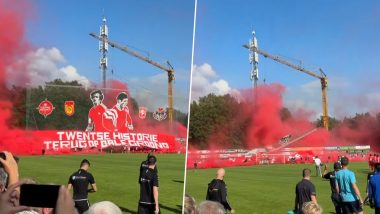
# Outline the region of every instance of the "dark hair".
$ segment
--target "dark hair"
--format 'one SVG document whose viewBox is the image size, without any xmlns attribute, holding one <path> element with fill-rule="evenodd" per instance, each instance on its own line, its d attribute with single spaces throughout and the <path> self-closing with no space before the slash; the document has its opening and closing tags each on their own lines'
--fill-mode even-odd
<svg viewBox="0 0 380 214">
<path fill-rule="evenodd" d="M 83 159 L 81 162 L 80 166 L 81 168 L 84 164 L 88 164 L 90 167 L 90 163 L 87 159 Z"/>
<path fill-rule="evenodd" d="M 302 173 L 303 177 L 309 177 L 311 174 L 311 170 L 307 168 L 305 169 L 303 169 Z"/>
<path fill-rule="evenodd" d="M 380 163 L 376 163 L 374 169 L 375 167 L 376 172 L 380 172 Z"/>
<path fill-rule="evenodd" d="M 349 163 L 349 159 L 346 157 L 342 157 L 341 160 L 341 165 L 343 166 L 347 166 Z"/>
<path fill-rule="evenodd" d="M 118 100 L 123 100 L 129 97 L 128 96 L 125 92 L 124 92 L 122 92 L 118 94 L 117 99 Z"/>
<path fill-rule="evenodd" d="M 335 162 L 334 165 L 334 170 L 338 170 L 342 168 L 341 164 L 339 162 Z"/>
<path fill-rule="evenodd" d="M 151 155 L 148 159 L 148 165 L 154 165 L 155 164 L 157 160 L 155 156 Z"/>
<path fill-rule="evenodd" d="M 99 96 L 101 101 L 102 100 L 104 99 L 104 95 L 102 91 L 100 90 L 95 90 L 90 93 L 90 98 L 92 99 L 94 95 L 98 93 L 100 96 Z"/>
</svg>

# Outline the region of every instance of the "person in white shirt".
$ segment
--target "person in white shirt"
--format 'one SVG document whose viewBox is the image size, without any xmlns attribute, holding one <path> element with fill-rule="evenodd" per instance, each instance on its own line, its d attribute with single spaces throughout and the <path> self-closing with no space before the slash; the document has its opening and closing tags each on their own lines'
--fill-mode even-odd
<svg viewBox="0 0 380 214">
<path fill-rule="evenodd" d="M 322 177 L 320 176 L 322 176 L 321 169 L 321 163 L 322 165 L 321 161 L 317 155 L 314 160 L 316 169 L 316 176 Z"/>
</svg>

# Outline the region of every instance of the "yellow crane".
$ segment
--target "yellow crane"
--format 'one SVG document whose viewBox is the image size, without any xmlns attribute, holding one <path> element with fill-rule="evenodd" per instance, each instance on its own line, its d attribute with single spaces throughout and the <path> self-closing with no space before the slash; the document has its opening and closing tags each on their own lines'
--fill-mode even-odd
<svg viewBox="0 0 380 214">
<path fill-rule="evenodd" d="M 290 67 L 294 69 L 307 74 L 311 76 L 319 79 L 321 83 L 322 95 L 322 126 L 328 130 L 329 124 L 328 110 L 327 95 L 327 90 L 328 80 L 326 74 L 321 70 L 323 69 L 319 69 L 320 75 L 315 72 L 306 69 L 299 65 L 295 65 L 285 60 L 278 56 L 269 53 L 260 49 L 258 49 L 257 42 L 252 42 L 256 40 L 254 31 L 253 34 L 253 38 L 249 44 L 247 44 L 243 45 L 243 47 L 248 49 L 254 54 L 256 53 L 261 55 L 265 57 L 265 58 L 269 58 L 275 61 Z"/>
<path fill-rule="evenodd" d="M 175 78 L 174 75 L 175 72 L 173 68 L 169 62 L 167 60 L 167 65 L 165 66 L 150 59 L 150 58 L 136 52 L 125 46 L 120 45 L 115 42 L 111 41 L 107 38 L 105 42 L 109 44 L 112 47 L 116 48 L 129 54 L 150 64 L 158 68 L 167 72 L 168 76 L 168 115 L 169 123 L 172 124 L 173 120 L 173 82 Z M 103 38 L 99 36 L 94 33 L 90 33 L 89 35 L 99 40 L 99 41 L 103 41 Z"/>
</svg>

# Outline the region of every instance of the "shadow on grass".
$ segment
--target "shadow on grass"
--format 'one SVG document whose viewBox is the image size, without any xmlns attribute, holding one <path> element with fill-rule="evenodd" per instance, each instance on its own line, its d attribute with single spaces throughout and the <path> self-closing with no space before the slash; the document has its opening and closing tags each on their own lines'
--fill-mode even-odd
<svg viewBox="0 0 380 214">
<path fill-rule="evenodd" d="M 360 169 L 362 170 L 357 170 L 357 172 L 363 174 L 367 174 L 371 172 L 370 170 L 366 169 Z"/>
<path fill-rule="evenodd" d="M 160 204 L 160 209 L 165 209 L 163 210 L 172 211 L 170 212 L 181 214 L 182 212 L 182 206 L 178 205 L 177 206 L 176 204 L 177 208 L 174 208 L 166 206 L 162 204 Z"/>
<path fill-rule="evenodd" d="M 174 208 L 166 206 L 162 204 L 160 204 L 160 209 L 162 209 L 175 213 L 181 214 L 182 212 L 182 206 L 178 205 L 175 206 L 178 208 Z M 132 214 L 137 214 L 137 212 L 133 210 L 131 210 L 129 209 L 118 205 L 118 207 L 122 210 L 120 211 Z"/>
<path fill-rule="evenodd" d="M 183 185 L 184 181 L 180 180 L 171 180 L 174 182 L 178 183 L 182 183 Z"/>
<path fill-rule="evenodd" d="M 137 214 L 137 212 L 132 210 L 129 210 L 129 209 L 118 205 L 118 207 L 122 210 L 120 211 L 132 214 Z"/>
</svg>

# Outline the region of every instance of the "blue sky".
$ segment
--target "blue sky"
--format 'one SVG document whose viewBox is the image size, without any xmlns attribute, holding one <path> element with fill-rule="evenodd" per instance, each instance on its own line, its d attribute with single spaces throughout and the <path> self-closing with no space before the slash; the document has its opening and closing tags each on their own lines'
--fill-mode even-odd
<svg viewBox="0 0 380 214">
<path fill-rule="evenodd" d="M 194 62 L 196 66 L 193 76 L 204 72 L 210 86 L 221 80 L 227 81 L 229 90 L 246 88 L 252 86 L 249 77 L 250 65 L 248 61 L 248 51 L 240 46 L 248 42 L 253 28 L 256 32 L 259 48 L 274 54 L 278 54 L 296 64 L 301 59 L 306 68 L 316 70 L 320 66 L 330 78 L 329 99 L 331 115 L 340 117 L 358 112 L 372 111 L 380 106 L 380 78 L 378 74 L 380 70 L 380 2 L 367 0 L 361 1 L 310 1 L 242 0 L 238 1 L 218 0 L 199 0 L 198 5 L 195 42 Z M 268 59 L 260 57 L 259 67 L 262 84 L 264 77 L 267 83 L 278 82 L 284 84 L 287 88 L 284 98 L 286 105 L 296 108 L 304 108 L 313 111 L 316 116 L 321 113 L 320 86 L 317 80 Z M 199 86 L 193 79 L 193 85 L 197 86 L 198 93 L 193 94 L 193 99 L 199 96 L 204 92 L 215 92 L 219 90 Z M 206 63 L 211 67 L 200 67 Z M 225 93 L 226 89 L 221 89 L 221 93 Z"/>
<path fill-rule="evenodd" d="M 100 83 L 98 41 L 88 35 L 91 31 L 99 34 L 99 27 L 102 21 L 103 13 L 106 17 L 109 29 L 109 39 L 119 43 L 129 45 L 148 52 L 151 58 L 157 62 L 164 63 L 169 60 L 176 70 L 175 97 L 175 107 L 187 112 L 191 63 L 194 8 L 194 1 L 148 0 L 144 1 L 120 0 L 116 1 L 94 0 L 77 1 L 73 0 L 59 1 L 38 0 L 32 1 L 34 14 L 27 24 L 27 38 L 35 49 L 44 48 L 45 52 L 54 63 L 57 70 L 73 66 L 79 74 L 92 82 Z M 110 48 L 109 55 L 109 70 L 114 70 L 114 75 L 108 74 L 111 79 L 117 79 L 128 83 L 131 91 L 142 99 L 158 100 L 150 103 L 146 100 L 141 101 L 145 105 L 166 106 L 167 78 L 166 73 L 119 50 Z M 49 52 L 53 48 L 57 48 Z"/>
</svg>

